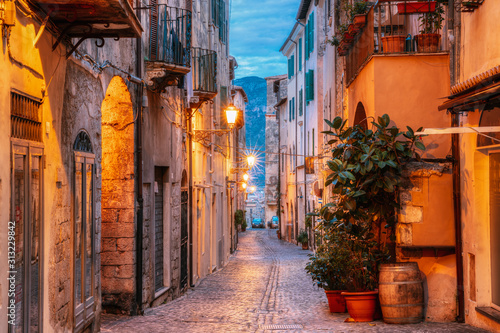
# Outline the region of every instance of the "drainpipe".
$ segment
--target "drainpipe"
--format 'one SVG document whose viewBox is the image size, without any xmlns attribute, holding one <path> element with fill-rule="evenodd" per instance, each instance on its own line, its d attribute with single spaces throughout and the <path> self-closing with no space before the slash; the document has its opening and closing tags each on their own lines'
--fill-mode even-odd
<svg viewBox="0 0 500 333">
<path fill-rule="evenodd" d="M 137 200 L 138 204 L 137 211 L 136 254 L 136 314 L 142 314 L 142 298 L 143 276 L 143 202 L 143 175 L 142 140 L 142 112 L 143 84 L 138 85 L 137 98 L 137 110 L 138 114 L 137 118 L 136 145 L 137 187 Z M 139 36 L 136 40 L 136 72 L 138 77 L 142 77 L 142 54 L 141 50 L 142 40 Z M 139 9 L 137 9 L 136 14 L 140 24 L 141 18 Z M 136 7 L 141 8 L 141 0 L 136 0 Z"/>
<path fill-rule="evenodd" d="M 295 221 L 297 221 L 298 217 L 298 178 L 297 167 L 298 139 L 297 135 L 298 121 L 298 114 L 296 114 L 294 109 L 293 112 L 295 123 L 295 149 L 293 158 L 295 162 L 294 164 L 295 182 L 295 198 L 294 202 L 295 202 L 294 208 L 295 212 L 294 213 Z M 294 66 L 295 82 L 295 97 L 298 97 L 298 80 L 297 65 L 295 62 Z M 292 221 L 293 239 L 295 240 L 297 232 L 294 221 Z M 289 40 L 295 44 L 295 53 L 298 61 L 298 46 L 296 42 L 292 40 Z"/>
<path fill-rule="evenodd" d="M 281 153 L 281 122 L 280 117 L 279 110 L 280 109 L 275 107 L 275 111 L 278 127 L 278 192 L 278 199 L 277 203 L 278 209 L 278 229 L 281 233 L 282 220 L 281 213 L 281 168 L 281 158 L 282 160 Z M 280 95 L 279 90 L 280 90 L 278 87 L 277 99 L 278 101 Z"/>
<path fill-rule="evenodd" d="M 453 191 L 454 213 L 455 235 L 455 249 L 456 263 L 457 285 L 458 311 L 457 322 L 465 322 L 464 279 L 462 236 L 461 201 L 461 170 L 459 134 L 452 134 L 453 177 Z M 455 13 L 453 0 L 448 0 L 448 31 L 453 33 L 455 37 L 455 41 L 450 44 L 450 85 L 453 86 L 456 82 L 456 64 L 458 64 L 459 57 L 457 45 L 460 37 L 460 20 L 457 19 L 458 29 L 455 31 Z M 452 111 L 452 127 L 460 127 L 460 114 Z M 461 15 L 457 14 L 458 19 Z"/>
<path fill-rule="evenodd" d="M 189 273 L 188 282 L 191 287 L 194 287 L 192 279 L 193 273 L 193 199 L 194 195 L 193 186 L 193 165 L 192 161 L 193 157 L 192 150 L 193 152 L 192 125 L 192 116 L 195 115 L 188 112 L 187 122 L 188 134 L 188 161 L 189 177 L 188 175 L 189 183 L 188 211 L 188 222 L 189 233 L 188 237 L 189 245 Z"/>
</svg>

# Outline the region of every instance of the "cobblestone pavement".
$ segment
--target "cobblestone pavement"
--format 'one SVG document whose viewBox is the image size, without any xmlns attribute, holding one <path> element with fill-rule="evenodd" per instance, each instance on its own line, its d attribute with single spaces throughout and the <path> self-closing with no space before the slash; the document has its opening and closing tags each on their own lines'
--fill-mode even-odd
<svg viewBox="0 0 500 333">
<path fill-rule="evenodd" d="M 323 290 L 314 287 L 310 278 L 303 269 L 310 252 L 294 245 L 278 240 L 274 230 L 250 230 L 240 234 L 238 250 L 229 261 L 226 267 L 207 277 L 197 286 L 176 300 L 146 311 L 145 316 L 129 317 L 103 315 L 102 332 L 142 332 L 204 332 L 337 332 L 486 332 L 463 324 L 453 323 L 424 323 L 409 325 L 388 325 L 380 321 L 369 323 L 345 323 L 344 320 L 348 318 L 347 314 L 329 314 L 326 297 Z"/>
</svg>

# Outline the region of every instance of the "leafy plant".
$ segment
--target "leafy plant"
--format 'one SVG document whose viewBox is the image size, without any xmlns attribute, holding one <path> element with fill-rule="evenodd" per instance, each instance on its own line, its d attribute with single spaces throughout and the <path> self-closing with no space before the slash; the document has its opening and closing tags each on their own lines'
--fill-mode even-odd
<svg viewBox="0 0 500 333">
<path fill-rule="evenodd" d="M 340 44 L 340 40 L 339 37 L 335 36 L 331 37 L 333 38 L 327 40 L 327 42 L 331 44 L 333 46 L 338 46 Z"/>
<path fill-rule="evenodd" d="M 243 225 L 244 221 L 246 223 L 245 215 L 245 211 L 239 209 L 235 211 L 234 216 L 234 222 L 236 226 L 241 225 Z"/>
<path fill-rule="evenodd" d="M 308 242 L 308 234 L 306 230 L 301 229 L 299 233 L 298 234 L 296 239 L 298 243 L 304 244 Z"/>
<path fill-rule="evenodd" d="M 368 11 L 369 6 L 367 1 L 362 0 L 357 0 L 352 4 L 346 4 L 345 9 L 346 12 L 351 22 L 353 20 L 355 15 L 364 14 Z"/>
<path fill-rule="evenodd" d="M 421 159 L 416 149 L 425 150 L 425 146 L 409 126 L 406 133 L 391 125 L 389 115 L 384 115 L 372 123 L 374 129 L 365 129 L 362 125 L 346 126 L 346 121 L 337 116 L 332 122 L 324 120 L 333 130 L 322 132 L 333 137 L 328 143 L 332 145 L 332 159 L 326 162 L 332 172 L 326 179 L 325 186 L 333 186 L 334 201 L 323 206 L 319 212 L 325 230 L 339 229 L 344 231 L 345 242 L 340 245 L 350 249 L 352 269 L 345 271 L 355 290 L 373 289 L 376 285 L 378 273 L 377 268 L 378 264 L 389 259 L 394 249 L 394 229 L 397 221 L 396 210 L 399 206 L 396 191 L 402 179 L 402 171 L 405 164 L 413 159 Z M 327 245 L 333 241 L 325 241 Z"/>
<path fill-rule="evenodd" d="M 441 3 L 436 3 L 436 8 L 434 12 L 423 13 L 419 18 L 421 31 L 420 29 L 420 34 L 434 34 L 439 33 L 442 27 L 444 19 L 444 9 Z"/>
<path fill-rule="evenodd" d="M 312 216 L 310 215 L 306 215 L 305 220 L 305 227 L 307 228 L 311 228 L 312 226 Z"/>
<path fill-rule="evenodd" d="M 330 228 L 320 232 L 324 241 L 318 246 L 314 255 L 309 255 L 309 261 L 304 269 L 310 274 L 313 281 L 317 286 L 326 290 L 353 290 L 354 286 L 350 278 L 350 274 L 345 273 L 350 270 L 353 265 L 351 253 L 348 242 L 348 236 L 344 230 L 340 228 Z M 317 238 L 321 235 L 319 230 L 323 226 L 319 226 L 317 233 Z"/>
</svg>

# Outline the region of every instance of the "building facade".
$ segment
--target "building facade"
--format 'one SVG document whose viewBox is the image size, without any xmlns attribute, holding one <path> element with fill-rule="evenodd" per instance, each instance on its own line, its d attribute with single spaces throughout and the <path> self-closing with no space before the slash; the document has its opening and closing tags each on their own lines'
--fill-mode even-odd
<svg viewBox="0 0 500 333">
<path fill-rule="evenodd" d="M 0 21 L 3 37 L 0 42 L 6 51 L 0 57 L 0 67 L 4 69 L 0 86 L 2 136 L 1 205 L 10 209 L 2 209 L 0 226 L 11 231 L 0 235 L 1 244 L 12 244 L 11 256 L 3 255 L 0 263 L 5 267 L 10 263 L 16 273 L 12 283 L 7 282 L 7 271 L 1 273 L 0 316 L 9 317 L 9 322 L 1 321 L 0 332 L 98 332 L 102 311 L 127 314 L 140 314 L 146 309 L 177 297 L 204 277 L 225 264 L 237 241 L 233 218 L 238 201 L 230 186 L 235 176 L 229 171 L 236 162 L 238 150 L 230 148 L 244 136 L 242 116 L 233 127 L 228 125 L 223 111 L 232 101 L 231 82 L 237 62 L 228 54 L 229 6 L 227 1 L 173 1 L 149 1 L 147 8 L 139 1 L 78 2 L 67 5 L 41 1 L 2 1 Z M 244 108 L 245 98 L 236 97 L 238 106 Z"/>
</svg>

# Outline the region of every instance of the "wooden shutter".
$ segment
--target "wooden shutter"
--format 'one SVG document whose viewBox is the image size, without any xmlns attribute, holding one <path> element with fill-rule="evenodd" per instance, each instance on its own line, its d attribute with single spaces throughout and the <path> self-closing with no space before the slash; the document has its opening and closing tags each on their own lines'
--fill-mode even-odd
<svg viewBox="0 0 500 333">
<path fill-rule="evenodd" d="M 150 13 L 150 51 L 151 59 L 149 59 L 153 61 L 157 60 L 158 56 L 158 11 L 157 0 L 150 0 L 150 4 L 151 8 Z"/>
<path fill-rule="evenodd" d="M 310 16 L 310 35 L 311 45 L 310 52 L 313 52 L 314 48 L 314 12 L 312 12 Z"/>
</svg>

